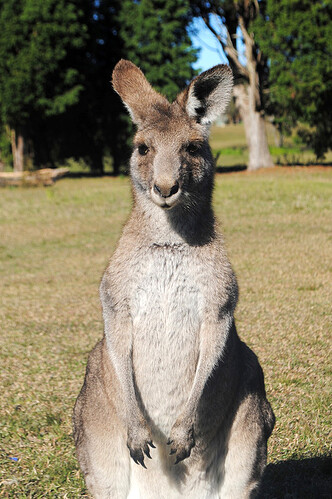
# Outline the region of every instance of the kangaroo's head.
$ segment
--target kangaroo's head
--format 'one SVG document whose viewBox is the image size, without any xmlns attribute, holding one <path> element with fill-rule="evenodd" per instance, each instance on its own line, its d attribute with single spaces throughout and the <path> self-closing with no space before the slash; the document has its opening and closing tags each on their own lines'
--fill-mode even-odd
<svg viewBox="0 0 332 499">
<path fill-rule="evenodd" d="M 233 81 L 231 69 L 225 65 L 218 65 L 196 77 L 174 102 L 170 103 L 152 88 L 139 68 L 129 61 L 121 60 L 115 67 L 112 80 L 114 88 L 121 97 L 138 129 L 134 139 L 134 148 L 131 160 L 131 173 L 136 196 L 143 196 L 163 209 L 171 209 L 176 206 L 190 207 L 203 197 L 207 200 L 211 198 L 214 164 L 208 141 L 210 124 L 224 111 L 230 99 Z"/>
</svg>

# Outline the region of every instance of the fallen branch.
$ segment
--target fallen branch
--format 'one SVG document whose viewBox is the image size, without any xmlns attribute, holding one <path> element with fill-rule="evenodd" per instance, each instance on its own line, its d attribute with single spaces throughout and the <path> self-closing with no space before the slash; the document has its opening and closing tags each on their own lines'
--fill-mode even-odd
<svg viewBox="0 0 332 499">
<path fill-rule="evenodd" d="M 53 185 L 55 181 L 67 174 L 69 172 L 69 168 L 63 168 L 65 167 L 55 169 L 47 168 L 34 171 L 12 172 L 0 172 L 0 186 L 48 186 Z"/>
</svg>

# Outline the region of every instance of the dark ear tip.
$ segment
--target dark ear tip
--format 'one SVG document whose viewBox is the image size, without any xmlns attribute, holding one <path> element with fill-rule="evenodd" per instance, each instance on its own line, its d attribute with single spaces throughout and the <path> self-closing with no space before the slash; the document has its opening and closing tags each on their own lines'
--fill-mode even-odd
<svg viewBox="0 0 332 499">
<path fill-rule="evenodd" d="M 114 87 L 115 87 L 119 76 L 134 71 L 140 72 L 139 68 L 134 64 L 131 61 L 123 59 L 120 59 L 115 66 L 112 73 L 112 82 Z"/>
<path fill-rule="evenodd" d="M 124 59 L 120 59 L 116 64 L 113 70 L 113 74 L 115 70 L 116 71 L 117 71 L 125 69 L 132 67 L 136 67 L 131 61 Z"/>
<path fill-rule="evenodd" d="M 232 78 L 233 78 L 233 74 L 232 70 L 229 65 L 225 64 L 219 64 L 207 70 L 200 75 L 201 76 L 209 76 L 213 75 L 226 76 Z"/>
<path fill-rule="evenodd" d="M 234 76 L 233 77 L 233 72 L 230 66 L 225 64 L 221 65 L 219 65 L 219 71 L 220 71 L 225 75 L 233 80 Z"/>
</svg>

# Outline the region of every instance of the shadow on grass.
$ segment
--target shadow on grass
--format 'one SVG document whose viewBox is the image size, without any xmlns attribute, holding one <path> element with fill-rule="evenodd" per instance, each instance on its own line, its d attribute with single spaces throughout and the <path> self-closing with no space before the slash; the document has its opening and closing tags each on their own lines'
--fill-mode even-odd
<svg viewBox="0 0 332 499">
<path fill-rule="evenodd" d="M 72 179 L 81 178 L 94 178 L 109 177 L 113 177 L 118 176 L 114 174 L 109 172 L 102 173 L 91 171 L 76 171 L 74 172 L 70 172 L 65 176 L 68 178 L 74 178 Z"/>
<path fill-rule="evenodd" d="M 227 173 L 243 171 L 247 169 L 247 166 L 243 164 L 236 164 L 238 165 L 228 166 L 217 166 L 216 169 L 216 173 Z"/>
<path fill-rule="evenodd" d="M 276 166 L 282 167 L 286 167 L 299 166 L 303 167 L 303 168 L 315 166 L 320 167 L 326 167 L 328 168 L 332 166 L 332 162 L 327 162 L 325 163 L 317 161 L 309 162 L 304 162 L 306 163 L 300 162 L 294 162 L 290 161 L 285 163 L 275 162 Z"/>
<path fill-rule="evenodd" d="M 319 457 L 297 460 L 293 460 L 281 461 L 277 463 L 268 465 L 265 471 L 258 499 L 326 499 L 332 497 L 332 456 L 321 456 Z"/>
</svg>

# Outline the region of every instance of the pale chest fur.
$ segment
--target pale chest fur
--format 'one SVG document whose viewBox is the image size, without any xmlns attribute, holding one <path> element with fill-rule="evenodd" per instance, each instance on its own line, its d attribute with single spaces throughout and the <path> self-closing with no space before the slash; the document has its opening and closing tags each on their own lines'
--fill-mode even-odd
<svg viewBox="0 0 332 499">
<path fill-rule="evenodd" d="M 205 305 L 208 279 L 204 279 L 206 270 L 202 262 L 184 247 L 161 247 L 155 246 L 142 260 L 135 273 L 130 292 L 129 306 L 133 323 L 133 359 L 136 385 L 149 416 L 163 433 L 167 434 L 188 397 L 194 378 L 198 355 L 200 328 Z"/>
</svg>

